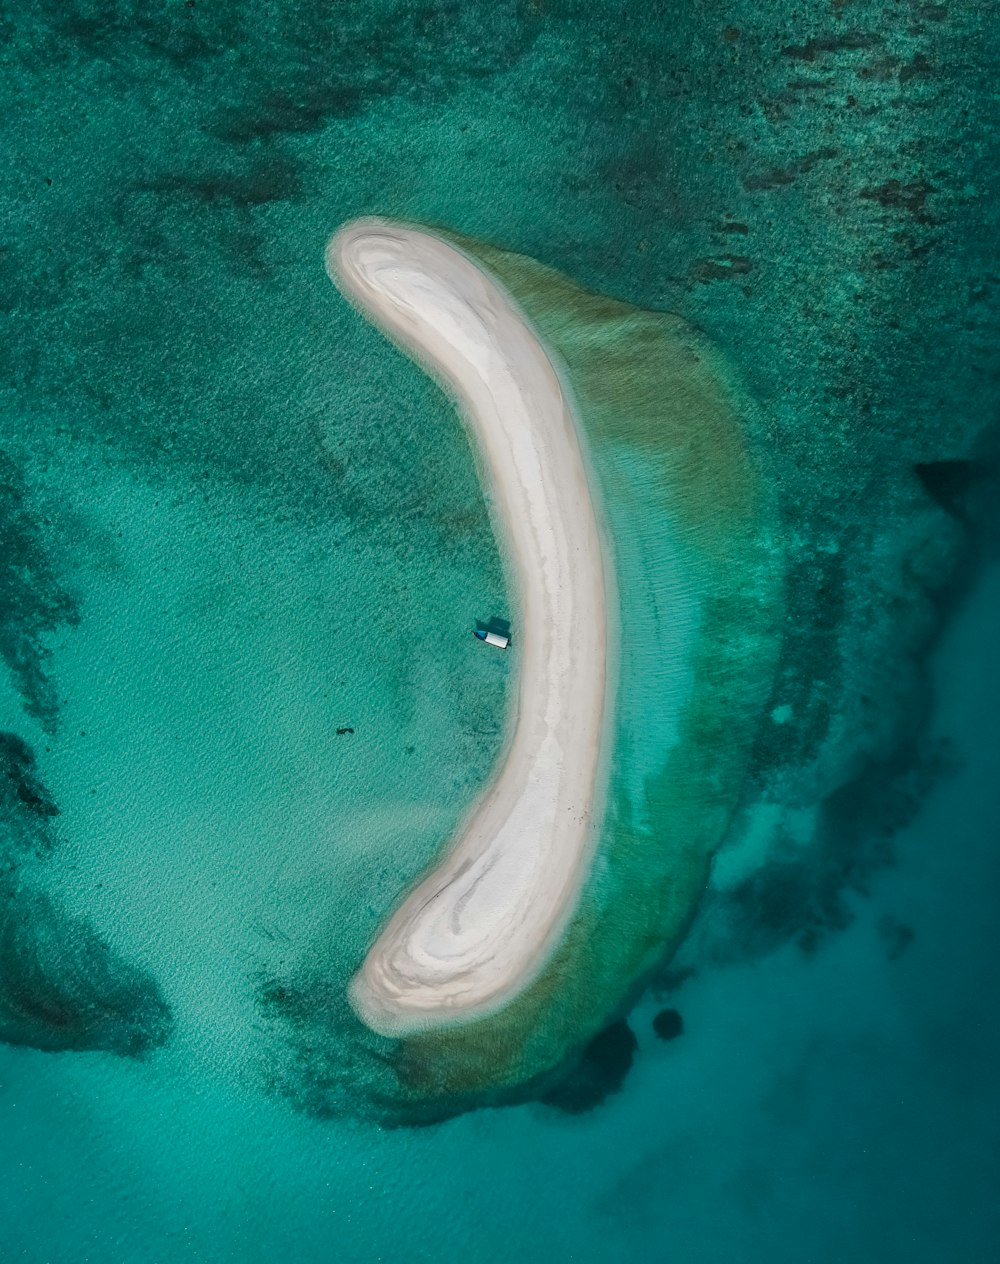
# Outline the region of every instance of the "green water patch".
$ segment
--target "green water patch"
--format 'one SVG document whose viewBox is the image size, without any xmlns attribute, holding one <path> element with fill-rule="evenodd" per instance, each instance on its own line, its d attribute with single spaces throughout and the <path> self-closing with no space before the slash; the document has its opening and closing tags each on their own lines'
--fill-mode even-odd
<svg viewBox="0 0 1000 1264">
<path fill-rule="evenodd" d="M 550 1095 L 596 1037 L 627 1006 L 649 970 L 682 939 L 704 889 L 710 865 L 739 801 L 758 720 L 769 693 L 782 627 L 782 567 L 757 408 L 700 333 L 674 315 L 642 311 L 588 291 L 530 259 L 452 236 L 460 247 L 495 274 L 516 298 L 552 353 L 581 416 L 617 576 L 618 676 L 610 760 L 610 786 L 599 848 L 581 900 L 558 949 L 537 979 L 498 1014 L 460 1026 L 391 1042 L 369 1033 L 335 997 L 347 982 L 350 964 L 344 959 L 266 982 L 261 993 L 271 1018 L 287 1020 L 298 1055 L 288 1072 L 288 1092 L 307 1108 L 323 1114 L 353 1103 L 389 1122 L 427 1122 L 476 1105 Z"/>
</svg>

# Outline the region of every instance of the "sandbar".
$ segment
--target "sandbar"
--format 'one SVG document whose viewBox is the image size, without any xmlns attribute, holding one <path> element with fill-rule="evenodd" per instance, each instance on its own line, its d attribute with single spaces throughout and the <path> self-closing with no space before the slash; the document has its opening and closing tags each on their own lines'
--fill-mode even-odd
<svg viewBox="0 0 1000 1264">
<path fill-rule="evenodd" d="M 606 600 L 613 581 L 577 419 L 552 362 L 528 321 L 502 286 L 462 251 L 429 232 L 381 219 L 352 222 L 336 233 L 327 246 L 326 265 L 331 278 L 360 310 L 422 365 L 455 398 L 478 455 L 497 535 L 518 609 L 512 649 L 519 675 L 511 735 L 492 779 L 438 862 L 419 881 L 390 917 L 351 984 L 349 997 L 359 1017 L 376 1032 L 397 1036 L 458 1024 L 498 1011 L 533 981 L 550 958 L 575 908 L 595 850 L 606 777 L 602 746 L 609 708 L 609 635 Z"/>
</svg>

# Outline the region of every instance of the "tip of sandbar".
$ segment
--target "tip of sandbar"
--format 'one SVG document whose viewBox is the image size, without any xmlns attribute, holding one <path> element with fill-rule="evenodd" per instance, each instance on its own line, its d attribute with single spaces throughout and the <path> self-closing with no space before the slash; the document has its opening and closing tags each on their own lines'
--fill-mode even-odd
<svg viewBox="0 0 1000 1264">
<path fill-rule="evenodd" d="M 343 262 L 359 252 L 360 248 L 377 240 L 384 240 L 400 227 L 385 219 L 372 216 L 364 216 L 347 222 L 338 227 L 328 240 L 325 249 L 325 265 L 328 273 L 335 281 L 342 273 Z"/>
<path fill-rule="evenodd" d="M 359 1019 L 376 1034 L 392 1039 L 398 1039 L 417 1034 L 432 1024 L 422 1013 L 389 1008 L 377 1001 L 361 969 L 348 986 L 348 998 L 352 1008 Z"/>
<path fill-rule="evenodd" d="M 342 284 L 348 273 L 383 267 L 417 257 L 427 252 L 447 248 L 450 254 L 456 251 L 437 234 L 417 224 L 372 216 L 365 216 L 345 222 L 328 239 L 325 250 L 325 263 L 328 274 L 337 284 Z"/>
<path fill-rule="evenodd" d="M 326 244 L 324 254 L 324 261 L 326 270 L 331 279 L 336 282 L 340 280 L 343 259 L 345 251 L 349 253 L 351 248 L 364 231 L 361 226 L 365 222 L 359 220 L 349 222 L 341 226 L 331 235 Z"/>
</svg>

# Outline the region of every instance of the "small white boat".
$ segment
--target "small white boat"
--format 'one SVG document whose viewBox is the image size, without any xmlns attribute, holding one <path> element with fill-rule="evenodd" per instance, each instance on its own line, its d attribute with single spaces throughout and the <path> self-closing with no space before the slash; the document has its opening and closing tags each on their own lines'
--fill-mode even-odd
<svg viewBox="0 0 1000 1264">
<path fill-rule="evenodd" d="M 478 639 L 490 645 L 503 649 L 509 648 L 510 642 L 510 637 L 499 633 L 478 628 L 473 630 L 473 635 Z"/>
</svg>

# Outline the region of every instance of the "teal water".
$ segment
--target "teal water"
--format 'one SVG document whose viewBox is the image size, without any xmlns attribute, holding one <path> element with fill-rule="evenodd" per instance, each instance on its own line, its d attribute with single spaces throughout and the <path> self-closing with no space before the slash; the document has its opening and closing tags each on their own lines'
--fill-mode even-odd
<svg viewBox="0 0 1000 1264">
<path fill-rule="evenodd" d="M 989 516 L 996 415 L 995 37 L 985 8 L 909 3 L 666 5 L 154 5 L 37 1 L 0 8 L 4 38 L 0 381 L 0 804 L 0 1259 L 35 1261 L 508 1259 L 989 1260 L 996 1253 L 995 977 L 998 586 Z M 476 651 L 469 621 L 506 612 L 509 602 L 470 452 L 446 400 L 341 302 L 322 271 L 322 245 L 338 223 L 364 212 L 411 218 L 517 251 L 643 310 L 678 312 L 719 349 L 755 396 L 778 500 L 788 617 L 739 810 L 687 940 L 598 1048 L 552 1103 L 471 1112 L 432 1128 L 381 1130 L 347 1100 L 360 1073 L 314 1019 L 338 1020 L 342 980 L 401 891 L 447 837 L 499 752 L 511 663 Z M 651 1028 L 663 1006 L 680 1010 L 684 1034 L 666 1043 Z"/>
</svg>

